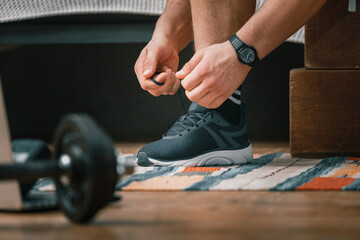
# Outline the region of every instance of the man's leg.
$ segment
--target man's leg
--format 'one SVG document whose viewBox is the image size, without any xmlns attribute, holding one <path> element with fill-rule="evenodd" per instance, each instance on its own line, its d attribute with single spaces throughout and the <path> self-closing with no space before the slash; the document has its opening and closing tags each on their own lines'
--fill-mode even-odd
<svg viewBox="0 0 360 240">
<path fill-rule="evenodd" d="M 254 14 L 256 6 L 256 0 L 209 0 L 203 1 L 195 0 L 191 0 L 191 7 L 194 36 L 195 48 L 196 51 L 214 44 L 221 43 L 227 40 L 242 27 L 253 14 Z M 232 96 L 227 100 L 218 108 L 216 110 L 220 112 L 225 118 L 233 124 L 237 124 L 240 120 L 241 102 L 240 95 L 241 85 L 238 90 L 234 92 Z M 229 79 L 230 82 L 233 79 Z"/>
<path fill-rule="evenodd" d="M 195 48 L 197 50 L 214 44 L 223 42 L 230 38 L 233 34 L 237 32 L 255 12 L 256 0 L 191 0 L 191 8 L 193 25 Z"/>
</svg>

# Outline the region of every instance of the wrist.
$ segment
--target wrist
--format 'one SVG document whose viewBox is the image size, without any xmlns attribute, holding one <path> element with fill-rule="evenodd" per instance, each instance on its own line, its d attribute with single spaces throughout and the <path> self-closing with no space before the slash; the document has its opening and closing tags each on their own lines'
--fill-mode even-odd
<svg viewBox="0 0 360 240">
<path fill-rule="evenodd" d="M 226 41 L 222 44 L 224 44 L 226 49 L 224 53 L 228 55 L 226 56 L 229 56 L 229 61 L 230 61 L 236 65 L 240 68 L 247 73 L 251 70 L 252 67 L 243 63 L 238 60 L 238 58 L 237 54 L 232 45 L 230 42 L 231 41 Z"/>
<path fill-rule="evenodd" d="M 188 41 L 185 43 L 179 39 L 173 34 L 159 33 L 155 33 L 154 31 L 153 37 L 152 35 L 151 41 L 155 41 L 159 40 L 164 41 L 171 46 L 172 46 L 174 50 L 178 53 L 191 41 Z"/>
<path fill-rule="evenodd" d="M 253 47 L 256 49 L 258 58 L 261 60 L 268 54 L 266 47 L 267 42 L 271 42 L 268 38 L 264 37 L 264 32 L 263 34 L 262 30 L 257 30 L 252 22 L 246 24 L 246 27 L 242 27 L 236 34 L 244 43 Z"/>
<path fill-rule="evenodd" d="M 241 39 L 235 34 L 228 40 L 236 54 L 239 61 L 242 63 L 251 67 L 253 67 L 258 64 L 260 60 L 259 60 L 256 49 L 250 45 L 248 45 L 241 40 Z"/>
<path fill-rule="evenodd" d="M 177 51 L 177 49 L 176 44 L 174 39 L 171 35 L 167 35 L 162 33 L 163 34 L 154 34 L 152 38 L 151 37 L 151 42 L 158 43 L 162 45 L 167 47 L 171 47 L 173 49 Z"/>
</svg>

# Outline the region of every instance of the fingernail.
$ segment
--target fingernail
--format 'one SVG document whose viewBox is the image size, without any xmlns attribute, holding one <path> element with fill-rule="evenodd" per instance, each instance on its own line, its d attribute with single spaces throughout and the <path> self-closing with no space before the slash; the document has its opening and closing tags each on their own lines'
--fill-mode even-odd
<svg viewBox="0 0 360 240">
<path fill-rule="evenodd" d="M 150 69 L 146 69 L 143 73 L 144 76 L 149 74 L 150 73 Z"/>
</svg>

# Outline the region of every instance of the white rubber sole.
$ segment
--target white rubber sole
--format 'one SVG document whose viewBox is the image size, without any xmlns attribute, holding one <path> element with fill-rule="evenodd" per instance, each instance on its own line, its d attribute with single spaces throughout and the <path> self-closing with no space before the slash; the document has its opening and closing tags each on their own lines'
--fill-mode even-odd
<svg viewBox="0 0 360 240">
<path fill-rule="evenodd" d="M 186 167 L 203 166 L 224 166 L 244 164 L 253 161 L 253 153 L 251 145 L 243 149 L 237 150 L 225 150 L 221 151 L 211 152 L 195 157 L 191 159 L 172 161 L 160 161 L 155 159 L 149 158 L 147 159 L 152 163 L 157 166 L 174 166 L 178 167 L 182 166 Z"/>
</svg>

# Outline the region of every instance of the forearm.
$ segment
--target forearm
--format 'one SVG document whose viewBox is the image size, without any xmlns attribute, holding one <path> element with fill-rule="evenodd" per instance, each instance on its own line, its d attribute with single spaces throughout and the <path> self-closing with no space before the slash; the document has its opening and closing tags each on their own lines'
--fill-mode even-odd
<svg viewBox="0 0 360 240">
<path fill-rule="evenodd" d="M 192 22 L 190 3 L 190 0 L 168 0 L 164 11 L 157 22 L 152 39 L 159 37 L 165 37 L 175 44 L 174 45 L 178 52 L 179 52 L 193 39 Z"/>
<path fill-rule="evenodd" d="M 324 4 L 327 0 L 267 0 L 263 6 L 249 20 L 237 33 L 240 39 L 244 41 L 246 44 L 251 45 L 257 50 L 259 58 L 263 58 L 283 42 L 314 16 Z"/>
</svg>

